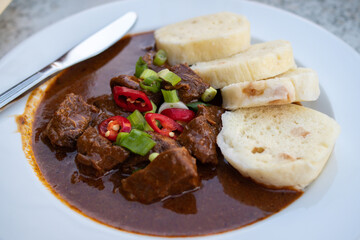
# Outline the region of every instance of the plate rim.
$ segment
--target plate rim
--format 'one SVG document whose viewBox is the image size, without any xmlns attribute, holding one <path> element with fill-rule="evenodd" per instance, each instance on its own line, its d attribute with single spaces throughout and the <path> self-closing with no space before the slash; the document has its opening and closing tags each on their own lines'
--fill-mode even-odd
<svg viewBox="0 0 360 240">
<path fill-rule="evenodd" d="M 277 11 L 283 12 L 284 13 L 292 18 L 295 18 L 302 22 L 315 28 L 325 34 L 332 37 L 333 39 L 344 47 L 346 47 L 348 51 L 354 53 L 353 55 L 357 60 L 360 64 L 360 57 L 359 53 L 348 44 L 341 39 L 335 35 L 329 32 L 321 26 L 318 25 L 308 20 L 288 11 L 271 6 L 262 3 L 256 2 L 241 1 L 237 1 L 239 5 L 244 4 L 248 4 L 256 6 L 259 6 Z M 219 237 L 231 239 L 233 233 L 238 231 L 247 232 L 261 224 L 263 221 L 253 224 L 244 228 L 238 230 L 234 230 L 229 232 L 212 235 L 206 238 L 215 238 Z M 75 15 L 80 15 L 87 11 L 97 9 L 101 7 L 105 8 L 107 6 L 121 4 L 125 5 L 130 3 L 130 1 L 125 1 L 123 2 L 115 2 L 109 3 L 91 8 L 75 14 L 66 18 L 61 21 L 71 18 Z M 116 233 L 110 232 L 104 229 L 99 229 L 99 231 L 104 231 L 113 234 L 117 235 L 118 232 L 123 232 L 118 230 L 113 229 Z M 55 23 L 37 33 L 43 32 L 47 32 L 49 28 L 51 28 L 58 23 Z M 272 218 L 279 215 L 290 207 L 294 205 L 294 203 L 289 206 L 289 207 L 274 215 L 269 218 Z M 7 56 L 10 52 L 16 51 L 17 47 L 16 47 L 3 57 L 0 61 Z M 136 1 L 131 1 L 131 4 L 135 3 L 144 2 L 138 0 Z M 140 234 L 141 239 L 148 237 Z M 135 237 L 131 234 L 125 237 Z M 337 116 L 335 108 L 334 110 L 335 116 Z M 26 40 L 20 44 L 25 44 Z M 235 2 L 230 0 L 227 2 Z M 21 104 L 24 104 L 24 101 L 22 101 Z M 161 0 L 156 2 L 162 2 Z M 239 233 L 240 235 L 245 234 Z M 299 198 L 296 202 L 300 200 Z M 296 52 L 294 55 L 296 56 Z M 38 36 L 37 34 L 34 35 Z M 68 208 L 67 206 L 64 207 Z"/>
</svg>

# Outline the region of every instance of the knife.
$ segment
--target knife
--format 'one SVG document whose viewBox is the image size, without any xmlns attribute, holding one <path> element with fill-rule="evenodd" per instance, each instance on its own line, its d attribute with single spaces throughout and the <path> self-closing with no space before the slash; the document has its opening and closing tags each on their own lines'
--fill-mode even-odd
<svg viewBox="0 0 360 240">
<path fill-rule="evenodd" d="M 136 21 L 138 15 L 134 12 L 129 12 L 124 15 L 89 37 L 80 43 L 54 62 L 45 67 L 39 71 L 0 94 L 0 109 L 7 105 L 9 103 L 35 86 L 53 76 L 63 70 L 75 64 L 95 56 L 106 50 L 127 33 L 132 27 Z"/>
</svg>

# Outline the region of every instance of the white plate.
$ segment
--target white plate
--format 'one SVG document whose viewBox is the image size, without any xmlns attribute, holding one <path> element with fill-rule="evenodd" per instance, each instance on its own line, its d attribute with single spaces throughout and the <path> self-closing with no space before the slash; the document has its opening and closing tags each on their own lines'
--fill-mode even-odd
<svg viewBox="0 0 360 240">
<path fill-rule="evenodd" d="M 318 73 L 322 89 L 321 99 L 311 106 L 335 117 L 342 129 L 333 154 L 320 177 L 308 188 L 302 197 L 283 211 L 257 223 L 241 229 L 206 237 L 206 239 L 258 239 L 262 238 L 281 239 L 360 239 L 360 161 L 359 157 L 360 143 L 359 139 L 360 129 L 359 99 L 356 95 L 360 88 L 360 56 L 350 47 L 338 38 L 310 22 L 287 12 L 261 4 L 236 0 L 218 1 L 199 0 L 149 1 L 145 1 L 116 2 L 88 10 L 57 23 L 28 39 L 0 60 L 0 91 L 57 58 L 67 49 L 92 32 L 129 10 L 135 10 L 139 15 L 139 20 L 132 32 L 156 29 L 161 26 L 191 17 L 221 11 L 230 11 L 245 15 L 249 18 L 253 38 L 262 41 L 285 39 L 292 43 L 296 60 L 304 66 L 314 68 Z M 107 227 L 89 219 L 71 210 L 50 193 L 37 178 L 22 151 L 20 135 L 16 130 L 14 115 L 22 113 L 27 99 L 23 98 L 4 111 L 0 113 L 0 145 L 1 155 L 0 178 L 0 239 L 154 239 L 147 236 L 132 234 Z"/>
</svg>

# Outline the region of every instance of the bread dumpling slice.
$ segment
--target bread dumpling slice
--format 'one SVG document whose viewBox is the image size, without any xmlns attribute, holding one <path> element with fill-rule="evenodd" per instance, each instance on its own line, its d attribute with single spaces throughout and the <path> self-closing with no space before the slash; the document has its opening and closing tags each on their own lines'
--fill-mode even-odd
<svg viewBox="0 0 360 240">
<path fill-rule="evenodd" d="M 226 12 L 197 17 L 163 27 L 155 31 L 155 40 L 157 49 L 162 49 L 166 51 L 168 55 L 168 61 L 172 66 L 180 63 L 186 63 L 190 65 L 196 62 L 207 61 L 230 56 L 240 52 L 246 49 L 250 46 L 250 24 L 246 17 L 234 13 Z"/>
<path fill-rule="evenodd" d="M 247 50 L 227 58 L 224 58 L 206 62 L 198 62 L 191 67 L 202 79 L 213 87 L 218 89 L 234 83 L 255 81 L 270 78 L 283 73 L 296 66 L 295 64 L 292 47 L 289 41 L 282 40 L 278 40 L 251 45 Z"/>
<path fill-rule="evenodd" d="M 270 187 L 281 188 L 286 188 L 288 187 L 300 190 L 305 188 L 308 185 L 320 174 L 332 151 L 336 139 L 340 132 L 340 128 L 336 121 L 324 114 L 314 110 L 301 106 L 293 104 L 239 109 L 233 112 L 227 112 L 222 115 L 222 119 L 223 127 L 217 138 L 217 143 L 226 160 L 244 176 L 252 178 L 255 181 Z"/>
<path fill-rule="evenodd" d="M 223 108 L 230 110 L 234 110 L 240 108 L 250 107 L 271 105 L 288 104 L 293 102 L 314 101 L 319 98 L 320 92 L 318 76 L 314 70 L 307 68 L 299 68 L 295 69 L 292 69 L 284 73 L 273 78 L 251 82 L 244 82 L 232 84 L 225 87 L 221 90 L 223 101 Z"/>
</svg>

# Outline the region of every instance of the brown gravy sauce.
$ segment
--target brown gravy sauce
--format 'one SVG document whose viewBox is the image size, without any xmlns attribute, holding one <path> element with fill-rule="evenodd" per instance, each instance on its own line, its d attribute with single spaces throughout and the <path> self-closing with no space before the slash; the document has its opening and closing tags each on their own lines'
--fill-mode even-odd
<svg viewBox="0 0 360 240">
<path fill-rule="evenodd" d="M 54 83 L 47 89 L 44 98 L 38 106 L 33 125 L 32 138 L 32 146 L 36 162 L 42 175 L 54 192 L 74 209 L 78 209 L 83 214 L 100 222 L 122 230 L 145 234 L 167 236 L 184 236 L 203 235 L 222 232 L 239 228 L 265 218 L 281 210 L 301 196 L 301 192 L 289 190 L 278 190 L 268 189 L 243 177 L 222 158 L 219 159 L 219 164 L 216 168 L 202 165 L 197 166 L 203 183 L 199 190 L 147 205 L 126 200 L 120 192 L 122 174 L 115 170 L 101 178 L 93 178 L 81 175 L 78 170 L 74 161 L 76 151 L 71 152 L 52 148 L 47 139 L 42 136 L 42 132 L 55 110 L 66 94 L 73 92 L 82 96 L 87 99 L 105 94 L 111 94 L 109 82 L 112 77 L 122 74 L 133 74 L 137 59 L 145 53 L 145 48 L 154 44 L 153 33 L 142 33 L 125 37 L 107 51 L 98 56 L 77 65 L 60 74 Z"/>
</svg>

